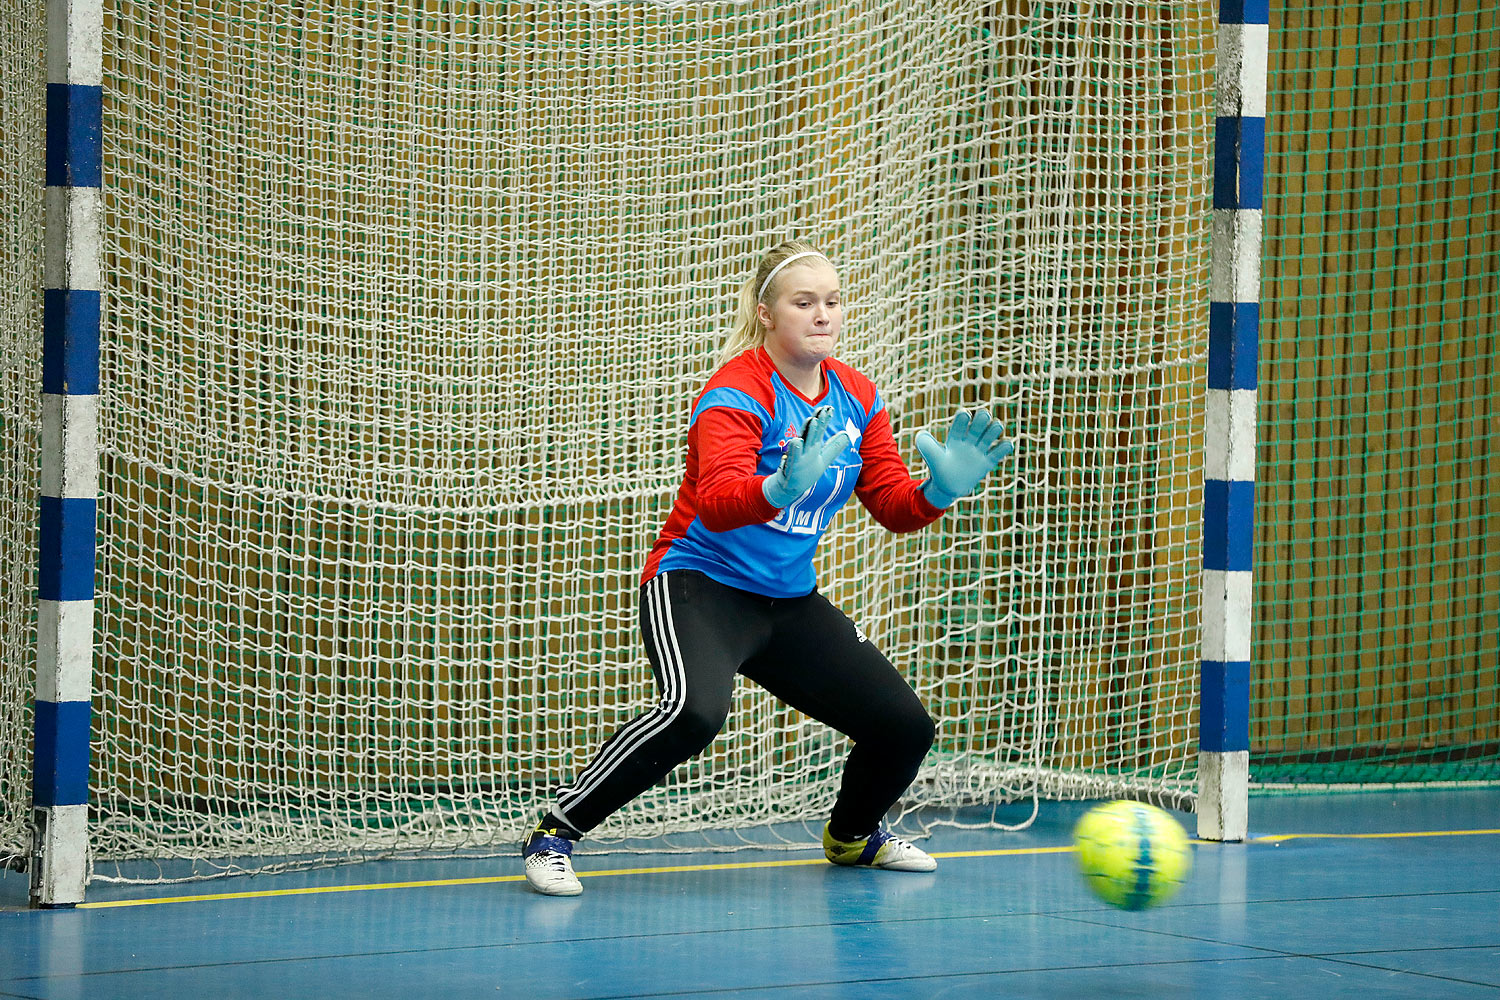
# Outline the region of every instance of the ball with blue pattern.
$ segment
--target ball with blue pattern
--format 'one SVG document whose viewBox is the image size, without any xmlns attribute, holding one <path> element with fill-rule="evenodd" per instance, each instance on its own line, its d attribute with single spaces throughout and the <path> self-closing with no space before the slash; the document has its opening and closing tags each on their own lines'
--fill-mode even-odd
<svg viewBox="0 0 1500 1000">
<path fill-rule="evenodd" d="M 1076 824 L 1073 835 L 1078 864 L 1090 889 L 1105 903 L 1132 912 L 1156 906 L 1170 898 L 1188 878 L 1192 865 L 1192 852 L 1186 832 L 1170 813 L 1149 804 L 1115 800 L 1092 808 Z"/>
</svg>

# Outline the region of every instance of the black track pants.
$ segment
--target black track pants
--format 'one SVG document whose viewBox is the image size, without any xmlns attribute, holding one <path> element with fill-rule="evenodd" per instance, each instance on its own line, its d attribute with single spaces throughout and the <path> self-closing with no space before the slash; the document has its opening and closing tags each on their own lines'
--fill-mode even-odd
<svg viewBox="0 0 1500 1000">
<path fill-rule="evenodd" d="M 803 597 L 773 599 L 726 586 L 697 571 L 674 570 L 657 576 L 641 587 L 640 625 L 661 698 L 655 707 L 625 725 L 607 741 L 572 784 L 558 790 L 559 816 L 584 833 L 710 744 L 722 727 L 730 709 L 735 674 L 740 672 L 794 708 L 848 736 L 854 742 L 830 821 L 835 830 L 853 837 L 872 832 L 911 782 L 933 739 L 934 725 L 911 687 L 850 620 L 817 592 Z"/>
</svg>

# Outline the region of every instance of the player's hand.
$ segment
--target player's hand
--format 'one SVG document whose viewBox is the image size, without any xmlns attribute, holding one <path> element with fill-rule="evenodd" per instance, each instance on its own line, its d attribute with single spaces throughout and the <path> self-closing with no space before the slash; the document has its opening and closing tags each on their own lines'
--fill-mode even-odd
<svg viewBox="0 0 1500 1000">
<path fill-rule="evenodd" d="M 916 444 L 932 475 L 922 489 L 924 495 L 933 506 L 943 508 L 950 506 L 959 498 L 969 495 L 998 463 L 1014 451 L 1012 443 L 1002 438 L 1003 426 L 982 408 L 971 413 L 961 410 L 954 415 L 945 443 L 939 443 L 929 432 L 923 431 L 916 436 Z"/>
<path fill-rule="evenodd" d="M 841 431 L 824 442 L 823 438 L 833 414 L 832 407 L 818 407 L 803 427 L 802 434 L 789 442 L 778 470 L 763 481 L 763 492 L 768 502 L 778 508 L 784 508 L 810 489 L 839 454 L 852 443 L 847 431 Z"/>
</svg>

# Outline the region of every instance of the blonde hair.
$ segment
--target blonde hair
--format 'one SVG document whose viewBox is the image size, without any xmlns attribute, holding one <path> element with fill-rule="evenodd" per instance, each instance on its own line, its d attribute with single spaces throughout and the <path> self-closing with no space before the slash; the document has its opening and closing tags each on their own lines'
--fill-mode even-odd
<svg viewBox="0 0 1500 1000">
<path fill-rule="evenodd" d="M 720 366 L 743 352 L 760 346 L 764 341 L 766 331 L 760 321 L 757 309 L 759 302 L 775 302 L 774 289 L 780 279 L 780 274 L 770 288 L 762 289 L 767 279 L 783 262 L 797 254 L 822 254 L 814 245 L 804 241 L 790 241 L 779 244 L 765 253 L 755 271 L 740 289 L 735 320 L 730 332 L 719 347 L 716 362 Z"/>
</svg>

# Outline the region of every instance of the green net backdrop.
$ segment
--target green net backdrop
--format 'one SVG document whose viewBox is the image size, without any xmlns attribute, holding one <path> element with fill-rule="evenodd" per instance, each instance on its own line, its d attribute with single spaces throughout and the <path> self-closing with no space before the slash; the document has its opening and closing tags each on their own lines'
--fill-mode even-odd
<svg viewBox="0 0 1500 1000">
<path fill-rule="evenodd" d="M 1500 462 L 1500 387 L 1495 371 L 1500 342 L 1500 26 L 1493 3 L 1448 1 L 1273 5 L 1268 136 L 1256 567 L 1251 776 L 1262 782 L 1384 782 L 1500 779 Z"/>
</svg>

